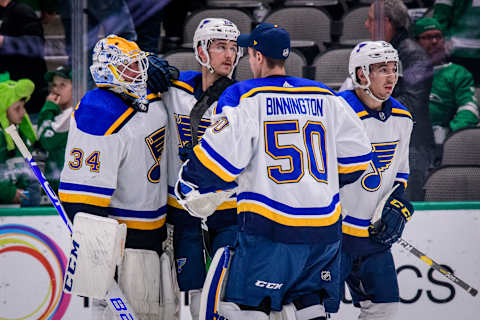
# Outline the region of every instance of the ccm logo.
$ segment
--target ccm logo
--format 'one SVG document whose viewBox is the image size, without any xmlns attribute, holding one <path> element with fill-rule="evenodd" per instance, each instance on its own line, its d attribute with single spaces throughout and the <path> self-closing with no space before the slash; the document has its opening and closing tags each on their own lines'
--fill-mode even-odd
<svg viewBox="0 0 480 320">
<path fill-rule="evenodd" d="M 274 283 L 258 280 L 257 280 L 255 284 L 255 286 L 263 288 L 275 290 L 279 290 L 283 285 L 283 283 Z"/>
<path fill-rule="evenodd" d="M 64 288 L 65 292 L 66 291 L 70 293 L 73 287 L 73 275 L 75 274 L 76 268 L 76 259 L 78 258 L 78 254 L 77 250 L 79 249 L 79 245 L 74 239 L 72 242 L 72 247 L 73 247 L 71 251 L 70 257 L 65 275 Z"/>
</svg>

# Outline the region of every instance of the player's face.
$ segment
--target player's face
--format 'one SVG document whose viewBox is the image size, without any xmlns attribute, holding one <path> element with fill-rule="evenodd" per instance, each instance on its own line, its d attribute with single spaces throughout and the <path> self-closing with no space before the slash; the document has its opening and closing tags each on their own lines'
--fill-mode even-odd
<svg viewBox="0 0 480 320">
<path fill-rule="evenodd" d="M 257 56 L 257 52 L 251 48 L 248 48 L 249 58 L 249 62 L 252 73 L 254 78 L 260 78 L 261 76 L 261 68 L 258 61 Z"/>
<path fill-rule="evenodd" d="M 21 100 L 13 103 L 7 110 L 7 118 L 11 124 L 20 124 L 25 114 L 25 110 L 24 105 L 25 105 L 25 101 Z"/>
<path fill-rule="evenodd" d="M 128 66 L 122 65 L 118 65 L 117 68 L 122 77 L 124 81 L 129 82 L 134 82 L 136 79 L 140 74 L 139 62 L 135 61 L 127 65 Z"/>
<path fill-rule="evenodd" d="M 398 75 L 397 70 L 397 62 L 388 62 L 386 63 L 380 63 L 374 64 L 370 66 L 370 72 L 369 76 L 371 84 L 370 85 L 370 89 L 375 96 L 381 99 L 386 99 L 391 96 L 396 83 Z"/>
<path fill-rule="evenodd" d="M 209 54 L 210 58 L 210 64 L 216 73 L 221 76 L 227 76 L 231 73 L 235 62 L 238 49 L 236 41 L 214 39 L 211 43 L 208 49 Z"/>
<path fill-rule="evenodd" d="M 430 57 L 433 57 L 444 53 L 444 47 L 445 43 L 443 35 L 440 30 L 428 30 L 419 35 L 418 40 L 419 43 L 424 49 Z"/>
<path fill-rule="evenodd" d="M 70 79 L 66 79 L 59 76 L 54 76 L 52 83 L 52 87 L 51 89 L 53 93 L 59 96 L 59 103 L 57 103 L 61 106 L 69 106 L 71 105 L 72 97 L 72 82 Z"/>
</svg>

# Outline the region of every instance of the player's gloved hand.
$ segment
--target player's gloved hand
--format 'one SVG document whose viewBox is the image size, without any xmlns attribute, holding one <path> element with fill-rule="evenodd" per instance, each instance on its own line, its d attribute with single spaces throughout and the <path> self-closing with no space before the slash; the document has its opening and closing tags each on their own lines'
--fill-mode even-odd
<svg viewBox="0 0 480 320">
<path fill-rule="evenodd" d="M 193 146 L 191 142 L 189 140 L 183 147 L 179 149 L 179 156 L 182 162 L 184 162 L 191 158 L 191 157 L 193 153 Z"/>
<path fill-rule="evenodd" d="M 397 196 L 390 196 L 383 209 L 381 219 L 369 226 L 369 235 L 372 240 L 383 245 L 390 246 L 400 238 L 403 232 L 406 222 L 410 220 L 414 210 L 412 205 L 409 201 Z"/>
<path fill-rule="evenodd" d="M 236 182 L 230 182 L 225 185 L 225 190 L 203 189 L 200 188 L 195 184 L 183 179 L 182 175 L 184 167 L 188 164 L 188 159 L 179 171 L 179 178 L 174 188 L 175 194 L 180 205 L 186 209 L 193 217 L 206 218 L 215 212 L 215 211 L 222 203 L 226 201 L 235 193 L 235 189 L 237 186 Z"/>
<path fill-rule="evenodd" d="M 147 87 L 150 91 L 155 93 L 167 91 L 171 84 L 171 80 L 176 80 L 179 76 L 179 71 L 175 66 L 170 66 L 166 60 L 158 57 L 154 54 L 148 54 L 147 57 L 149 64 L 147 71 L 148 77 L 147 83 Z"/>
</svg>

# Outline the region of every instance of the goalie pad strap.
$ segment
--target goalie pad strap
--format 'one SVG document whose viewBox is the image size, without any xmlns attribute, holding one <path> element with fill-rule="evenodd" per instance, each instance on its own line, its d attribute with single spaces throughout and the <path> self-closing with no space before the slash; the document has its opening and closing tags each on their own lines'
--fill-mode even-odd
<svg viewBox="0 0 480 320">
<path fill-rule="evenodd" d="M 126 224 L 119 224 L 117 220 L 81 212 L 75 215 L 73 228 L 72 241 L 72 247 L 64 281 L 64 291 L 68 293 L 80 295 L 98 299 L 104 299 L 114 280 L 115 268 L 122 258 L 126 235 Z"/>
</svg>

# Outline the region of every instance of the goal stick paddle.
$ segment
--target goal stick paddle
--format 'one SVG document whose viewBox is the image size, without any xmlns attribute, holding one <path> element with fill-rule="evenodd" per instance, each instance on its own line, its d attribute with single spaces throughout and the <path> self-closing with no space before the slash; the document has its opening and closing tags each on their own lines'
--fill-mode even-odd
<svg viewBox="0 0 480 320">
<path fill-rule="evenodd" d="M 66 213 L 58 198 L 34 160 L 32 155 L 19 135 L 15 125 L 11 125 L 4 130 L 11 136 L 15 144 L 27 163 L 28 163 L 31 169 L 52 203 L 68 229 L 70 237 L 72 236 L 72 223 Z M 135 314 L 133 308 L 129 305 L 125 296 L 122 292 L 117 282 L 113 281 L 112 287 L 108 291 L 105 299 L 110 309 L 116 317 L 122 320 L 133 320 L 138 319 Z"/>
</svg>

